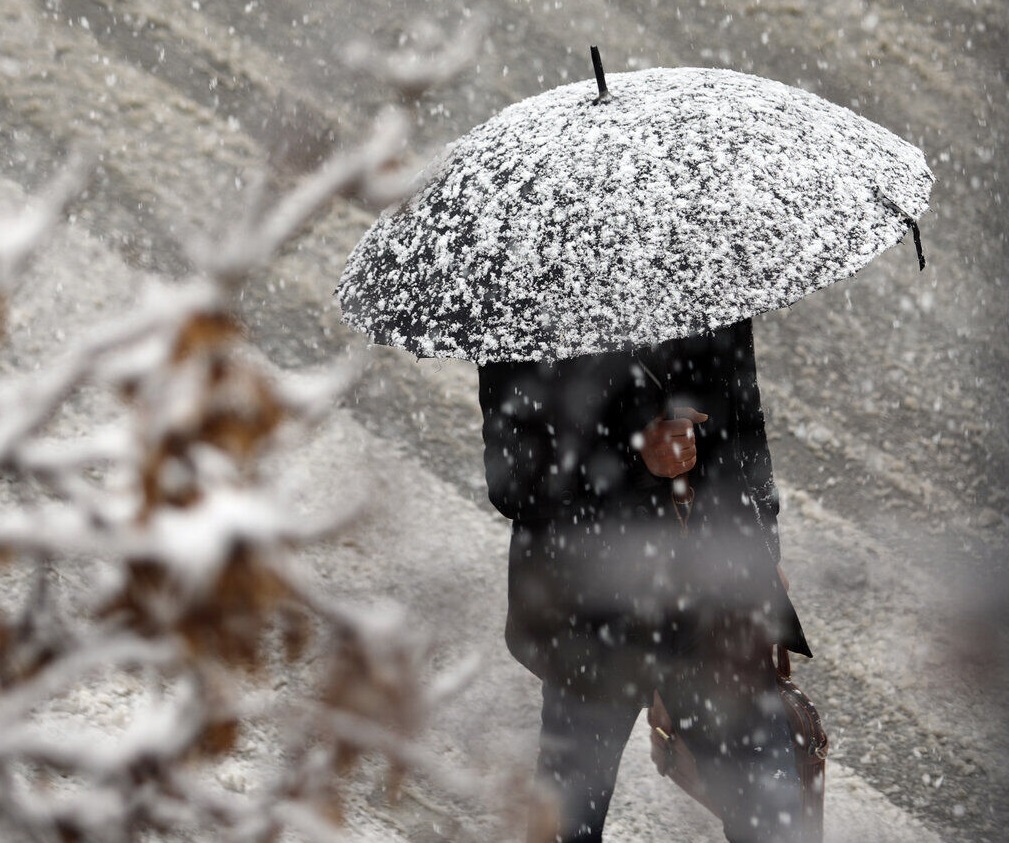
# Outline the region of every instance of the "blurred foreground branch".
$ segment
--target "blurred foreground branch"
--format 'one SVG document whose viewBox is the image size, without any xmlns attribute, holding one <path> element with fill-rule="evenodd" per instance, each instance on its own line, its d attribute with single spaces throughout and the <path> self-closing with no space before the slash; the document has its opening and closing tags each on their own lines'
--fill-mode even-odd
<svg viewBox="0 0 1009 843">
<path fill-rule="evenodd" d="M 467 22 L 449 39 L 432 23 L 418 22 L 415 46 L 401 48 L 395 51 L 384 51 L 368 41 L 362 41 L 352 44 L 344 58 L 349 66 L 363 70 L 394 87 L 406 98 L 415 99 L 429 89 L 438 87 L 457 75 L 471 64 L 481 41 L 489 27 L 489 18 L 481 11 L 469 13 Z"/>
<path fill-rule="evenodd" d="M 268 207 L 262 201 L 218 241 L 199 241 L 189 250 L 200 273 L 179 284 L 149 286 L 136 310 L 73 345 L 62 359 L 38 372 L 0 382 L 0 482 L 15 494 L 0 496 L 0 577 L 15 601 L 0 613 L 0 837 L 5 840 L 130 841 L 178 833 L 247 842 L 277 840 L 286 828 L 309 840 L 336 840 L 343 809 L 340 783 L 364 753 L 386 757 L 393 780 L 416 768 L 459 793 L 475 793 L 471 781 L 447 771 L 412 743 L 434 710 L 473 675 L 472 662 L 428 681 L 428 644 L 400 611 L 353 609 L 317 592 L 298 566 L 297 551 L 344 529 L 357 510 L 348 502 L 308 519 L 264 467 L 324 414 L 354 377 L 346 363 L 325 374 L 282 379 L 250 349 L 230 308 L 237 288 L 337 197 L 387 197 L 408 132 L 403 115 L 388 112 L 362 147 L 332 159 Z M 17 276 L 88 179 L 89 158 L 80 155 L 0 237 L 0 306 L 15 293 Z M 250 728 L 268 732 L 275 743 L 270 770 L 247 798 L 215 785 L 215 770 L 235 753 Z M 126 727 L 115 740 L 57 715 L 54 700 L 88 694 L 121 694 Z M 122 412 L 82 438 L 59 435 L 61 413 L 85 389 L 117 397 Z M 97 567 L 95 585 L 62 604 L 49 584 L 83 563 Z M 418 72 L 417 85 L 428 86 L 459 67 L 460 57 L 454 52 Z M 281 687 L 297 676 L 297 702 L 272 693 L 258 706 L 249 690 Z"/>
</svg>

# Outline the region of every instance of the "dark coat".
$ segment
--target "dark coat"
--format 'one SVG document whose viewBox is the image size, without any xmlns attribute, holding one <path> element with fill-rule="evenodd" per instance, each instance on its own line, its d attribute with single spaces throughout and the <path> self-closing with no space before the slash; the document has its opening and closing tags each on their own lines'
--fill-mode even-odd
<svg viewBox="0 0 1009 843">
<path fill-rule="evenodd" d="M 645 697 L 654 683 L 653 668 L 663 655 L 688 647 L 692 630 L 720 615 L 752 618 L 764 626 L 770 639 L 810 656 L 798 618 L 778 578 L 777 502 L 757 385 L 750 320 L 702 337 L 670 341 L 648 349 L 585 356 L 558 362 L 492 363 L 480 368 L 480 399 L 484 417 L 485 466 L 490 499 L 499 511 L 514 522 L 509 567 L 509 607 L 506 638 L 512 654 L 539 677 L 590 693 L 611 694 L 616 690 Z M 710 415 L 708 421 L 696 426 L 698 461 L 689 478 L 696 495 L 685 535 L 672 502 L 672 481 L 651 475 L 634 446 L 637 434 L 655 417 L 669 414 L 673 406 L 691 406 Z"/>
</svg>

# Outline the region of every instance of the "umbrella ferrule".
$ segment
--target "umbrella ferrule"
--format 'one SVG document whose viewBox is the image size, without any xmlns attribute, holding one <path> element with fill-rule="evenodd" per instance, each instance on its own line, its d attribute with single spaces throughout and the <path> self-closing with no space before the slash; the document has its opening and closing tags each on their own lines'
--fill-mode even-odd
<svg viewBox="0 0 1009 843">
<path fill-rule="evenodd" d="M 612 98 L 608 91 L 605 79 L 604 71 L 599 51 L 597 46 L 593 45 L 590 50 L 593 66 L 599 92 L 598 97 L 593 102 L 594 106 L 600 104 L 607 102 Z"/>
</svg>

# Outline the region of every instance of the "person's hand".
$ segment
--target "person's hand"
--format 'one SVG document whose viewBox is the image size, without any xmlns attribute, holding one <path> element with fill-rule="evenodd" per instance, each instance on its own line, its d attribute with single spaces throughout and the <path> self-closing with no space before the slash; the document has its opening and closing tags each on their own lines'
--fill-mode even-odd
<svg viewBox="0 0 1009 843">
<path fill-rule="evenodd" d="M 696 463 L 696 446 L 693 425 L 707 421 L 709 416 L 690 407 L 677 407 L 674 411 L 672 419 L 657 418 L 652 420 L 641 433 L 639 450 L 647 468 L 653 475 L 673 479 L 690 471 Z"/>
</svg>

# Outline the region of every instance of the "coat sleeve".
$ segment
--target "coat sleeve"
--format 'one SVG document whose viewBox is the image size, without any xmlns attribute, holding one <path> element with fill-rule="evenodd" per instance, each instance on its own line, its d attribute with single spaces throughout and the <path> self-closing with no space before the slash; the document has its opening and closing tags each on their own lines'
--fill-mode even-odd
<svg viewBox="0 0 1009 843">
<path fill-rule="evenodd" d="M 483 416 L 484 464 L 490 502 L 507 518 L 515 520 L 535 506 L 542 492 L 540 479 L 547 469 L 549 444 L 545 441 L 544 396 L 530 395 L 523 382 L 531 380 L 532 369 L 528 364 L 492 363 L 479 368 L 479 397 Z"/>
<path fill-rule="evenodd" d="M 779 499 L 773 476 L 770 451 L 768 446 L 757 378 L 753 337 L 751 320 L 746 320 L 735 325 L 735 379 L 736 411 L 740 452 L 739 457 L 747 484 L 753 497 L 753 502 L 772 558 L 777 563 L 780 557 L 777 517 L 779 513 Z"/>
<path fill-rule="evenodd" d="M 659 482 L 646 468 L 631 444 L 632 432 L 642 428 L 651 409 L 645 406 L 626 409 L 624 400 L 616 400 L 602 385 L 612 380 L 575 363 L 558 365 L 527 363 L 491 363 L 479 368 L 481 410 L 483 414 L 484 459 L 489 499 L 504 516 L 513 520 L 544 519 L 590 511 L 610 499 L 624 498 Z M 606 422 L 615 413 L 625 424 L 617 425 Z"/>
</svg>

